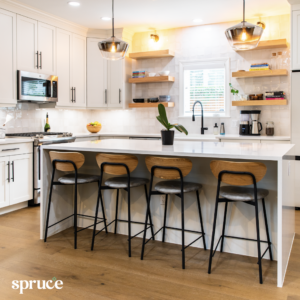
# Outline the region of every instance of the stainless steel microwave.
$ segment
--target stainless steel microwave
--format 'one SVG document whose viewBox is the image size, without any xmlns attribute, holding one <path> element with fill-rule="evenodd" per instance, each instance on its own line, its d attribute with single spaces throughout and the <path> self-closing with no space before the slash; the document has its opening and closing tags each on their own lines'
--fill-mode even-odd
<svg viewBox="0 0 300 300">
<path fill-rule="evenodd" d="M 18 94 L 17 100 L 20 102 L 37 102 L 41 103 L 58 102 L 58 77 L 53 75 L 45 75 L 37 73 L 33 73 L 24 71 L 17 70 L 17 96 Z"/>
</svg>

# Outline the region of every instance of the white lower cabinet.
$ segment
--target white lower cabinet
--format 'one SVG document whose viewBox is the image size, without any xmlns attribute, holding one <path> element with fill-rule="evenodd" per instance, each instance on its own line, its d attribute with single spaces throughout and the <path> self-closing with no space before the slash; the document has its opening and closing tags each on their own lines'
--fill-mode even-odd
<svg viewBox="0 0 300 300">
<path fill-rule="evenodd" d="M 27 154 L 14 155 L 8 156 L 0 157 L 0 208 L 30 200 L 33 198 L 33 163 L 32 152 Z"/>
</svg>

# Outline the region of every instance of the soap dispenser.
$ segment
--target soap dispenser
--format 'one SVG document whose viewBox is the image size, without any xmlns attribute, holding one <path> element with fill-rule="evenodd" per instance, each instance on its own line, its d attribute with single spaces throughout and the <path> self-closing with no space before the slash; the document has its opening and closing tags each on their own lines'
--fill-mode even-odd
<svg viewBox="0 0 300 300">
<path fill-rule="evenodd" d="M 213 130 L 214 135 L 218 135 L 219 133 L 218 126 L 216 122 L 214 127 Z"/>
</svg>

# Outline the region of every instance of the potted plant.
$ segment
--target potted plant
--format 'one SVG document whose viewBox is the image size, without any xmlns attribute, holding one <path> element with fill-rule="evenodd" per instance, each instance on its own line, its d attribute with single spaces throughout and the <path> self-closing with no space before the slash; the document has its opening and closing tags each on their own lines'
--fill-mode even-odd
<svg viewBox="0 0 300 300">
<path fill-rule="evenodd" d="M 188 135 L 188 131 L 185 128 L 185 127 L 179 124 L 171 124 L 169 123 L 164 105 L 160 104 L 158 106 L 159 116 L 156 117 L 159 122 L 167 129 L 165 130 L 161 130 L 161 134 L 162 142 L 163 145 L 173 145 L 174 139 L 174 130 L 171 130 L 172 128 L 176 128 L 179 132 L 183 132 L 187 135 Z"/>
<path fill-rule="evenodd" d="M 230 82 L 229 84 L 231 91 L 232 95 L 233 93 L 233 99 L 234 101 L 238 101 L 239 99 L 239 95 L 238 97 L 239 90 L 235 89 Z"/>
</svg>

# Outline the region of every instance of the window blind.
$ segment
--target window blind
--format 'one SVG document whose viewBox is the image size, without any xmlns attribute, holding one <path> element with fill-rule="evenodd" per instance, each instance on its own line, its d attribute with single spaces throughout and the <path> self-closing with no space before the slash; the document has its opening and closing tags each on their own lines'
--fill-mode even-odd
<svg viewBox="0 0 300 300">
<path fill-rule="evenodd" d="M 205 112 L 216 113 L 225 112 L 225 67 L 220 69 L 210 69 L 188 70 L 184 70 L 184 108 L 185 114 L 191 113 L 193 108 L 194 102 L 199 100 L 203 104 L 203 108 Z M 196 105 L 195 110 L 198 113 L 201 109 L 200 105 Z"/>
</svg>

